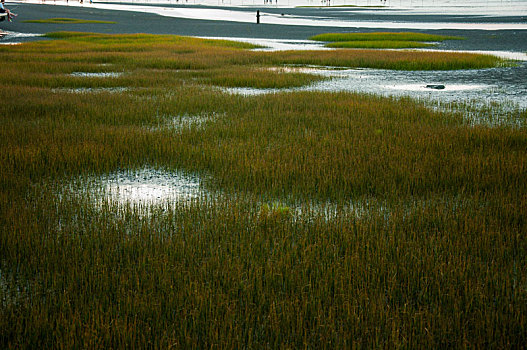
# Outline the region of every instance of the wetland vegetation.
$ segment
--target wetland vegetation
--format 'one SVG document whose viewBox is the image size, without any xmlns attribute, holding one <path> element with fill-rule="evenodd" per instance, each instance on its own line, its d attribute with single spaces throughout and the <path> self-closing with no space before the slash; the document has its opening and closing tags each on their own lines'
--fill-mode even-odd
<svg viewBox="0 0 527 350">
<path fill-rule="evenodd" d="M 293 64 L 400 69 L 456 69 L 500 66 L 504 62 L 491 56 L 451 53 L 344 50 L 313 52 L 256 52 L 248 44 L 172 36 L 63 33 L 49 33 L 50 40 L 0 48 L 2 64 L 0 118 L 0 348 L 173 348 L 323 348 L 520 347 L 526 343 L 527 311 L 527 131 L 523 123 L 516 127 L 471 124 L 460 113 L 435 111 L 412 99 L 337 92 L 286 92 L 246 97 L 226 93 L 217 86 L 285 87 L 307 85 L 324 77 L 270 68 Z M 186 201 L 138 205 L 117 203 L 102 192 L 81 191 L 71 183 L 131 169 L 163 169 L 160 174 L 198 173 L 203 194 Z M 525 110 L 517 118 L 527 118 Z"/>
<path fill-rule="evenodd" d="M 441 42 L 447 40 L 462 40 L 463 38 L 455 36 L 450 36 L 408 32 L 373 32 L 371 33 L 326 33 L 313 36 L 310 38 L 311 40 L 327 42 L 326 47 L 337 48 L 367 48 L 390 49 L 415 48 L 421 48 L 435 46 L 434 42 Z"/>
</svg>

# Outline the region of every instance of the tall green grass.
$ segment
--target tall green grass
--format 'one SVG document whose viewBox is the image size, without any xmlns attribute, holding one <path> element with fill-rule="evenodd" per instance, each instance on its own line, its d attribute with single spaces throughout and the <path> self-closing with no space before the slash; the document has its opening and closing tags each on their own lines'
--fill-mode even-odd
<svg viewBox="0 0 527 350">
<path fill-rule="evenodd" d="M 326 33 L 317 35 L 310 37 L 310 40 L 334 42 L 365 41 L 402 41 L 425 42 L 430 42 L 450 40 L 462 40 L 462 37 L 430 34 L 410 32 L 373 32 L 371 33 Z"/>
<path fill-rule="evenodd" d="M 329 43 L 324 46 L 334 48 L 363 48 L 386 49 L 395 49 L 418 48 L 422 48 L 434 46 L 433 44 L 424 43 L 409 41 L 351 41 L 347 42 L 335 42 Z"/>
<path fill-rule="evenodd" d="M 209 85 L 253 85 L 263 78 L 287 86 L 300 80 L 277 74 L 261 77 L 262 68 L 283 63 L 349 64 L 351 57 L 383 61 L 389 55 L 393 66 L 418 59 L 420 66 L 437 56 L 419 53 L 389 54 L 375 51 L 274 53 L 250 52 L 230 44 L 167 36 L 129 36 L 63 33 L 61 40 L 1 48 L 2 73 L 0 118 L 0 348 L 210 348 L 322 348 L 521 347 L 526 343 L 527 283 L 527 220 L 527 135 L 525 127 L 471 126 L 459 114 L 434 112 L 415 101 L 345 93 L 301 92 L 248 97 L 225 94 Z M 76 192 L 71 180 L 146 166 L 189 171 L 203 175 L 203 183 L 213 194 L 207 200 L 148 207 L 147 214 L 132 206 L 96 201 L 92 192 Z M 214 115 L 198 128 L 170 129 L 156 128 L 164 115 Z M 79 78 L 68 74 L 76 72 L 123 72 L 115 78 Z M 124 92 L 73 93 L 66 88 L 123 87 Z M 360 216 L 346 210 L 348 202 L 380 204 L 365 205 Z M 312 204 L 337 208 L 330 220 Z M 292 202 L 306 213 L 296 219 L 287 213 Z M 481 56 L 447 56 L 443 59 L 481 60 Z M 266 207 L 260 203 L 285 203 Z"/>
<path fill-rule="evenodd" d="M 372 33 L 329 33 L 316 35 L 309 38 L 312 40 L 329 42 L 324 46 L 334 48 L 365 48 L 388 49 L 419 48 L 434 46 L 436 45 L 430 42 L 438 42 L 448 40 L 461 40 L 464 38 L 453 36 L 437 35 L 421 33 L 403 32 L 396 33 L 388 32 L 374 32 Z"/>
<path fill-rule="evenodd" d="M 125 63 L 130 67 L 138 67 L 156 69 L 199 69 L 254 65 L 263 66 L 289 64 L 310 64 L 343 67 L 356 67 L 405 70 L 429 70 L 472 69 L 493 67 L 505 63 L 496 56 L 446 52 L 386 52 L 381 55 L 374 50 L 351 50 L 343 52 L 329 51 L 315 51 L 255 52 L 247 50 L 235 50 L 255 48 L 252 44 L 181 37 L 168 35 L 156 36 L 143 34 L 125 35 L 110 35 L 87 33 L 60 32 L 47 34 L 52 38 L 64 39 L 63 41 L 45 42 L 31 45 L 42 60 L 57 59 L 66 62 L 72 61 L 71 55 L 76 49 L 86 53 L 75 61 L 98 63 L 110 63 L 114 61 Z M 127 53 L 135 52 L 133 56 Z M 26 52 L 32 48 L 25 48 Z"/>
</svg>

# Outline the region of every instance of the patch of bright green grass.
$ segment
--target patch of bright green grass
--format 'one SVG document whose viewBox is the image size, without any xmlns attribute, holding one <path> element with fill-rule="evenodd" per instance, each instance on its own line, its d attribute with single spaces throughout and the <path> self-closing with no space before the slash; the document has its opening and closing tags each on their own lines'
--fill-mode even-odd
<svg viewBox="0 0 527 350">
<path fill-rule="evenodd" d="M 108 35 L 106 34 L 78 32 L 61 31 L 59 32 L 51 32 L 44 35 L 45 37 L 66 40 L 72 43 L 72 41 L 106 45 L 113 43 L 120 46 L 127 44 L 146 45 L 152 46 L 162 44 L 184 45 L 184 44 L 204 46 L 212 46 L 229 48 L 250 49 L 260 48 L 263 46 L 248 43 L 226 40 L 203 39 L 199 38 L 173 35 L 135 34 Z"/>
<path fill-rule="evenodd" d="M 88 24 L 86 23 L 93 24 L 97 23 L 100 24 L 114 24 L 118 22 L 111 21 L 91 20 L 78 19 L 70 18 L 49 18 L 51 19 L 31 20 L 25 20 L 21 22 L 28 23 L 42 23 L 63 24 Z"/>
<path fill-rule="evenodd" d="M 381 41 L 349 41 L 335 42 L 329 43 L 324 46 L 334 48 L 357 48 L 392 49 L 417 48 L 422 48 L 427 47 L 434 46 L 434 44 L 411 41 L 394 41 L 385 40 Z"/>
<path fill-rule="evenodd" d="M 317 35 L 310 38 L 312 40 L 329 42 L 324 46 L 332 48 L 361 48 L 390 49 L 421 48 L 433 46 L 435 45 L 429 42 L 462 39 L 458 37 L 407 32 L 395 33 L 376 32 L 374 33 L 330 33 Z"/>
<path fill-rule="evenodd" d="M 68 50 L 67 46 L 90 53 L 75 59 L 91 62 L 95 59 L 125 61 L 128 66 L 158 69 L 196 69 L 236 67 L 265 67 L 292 64 L 305 64 L 338 67 L 356 67 L 407 70 L 438 70 L 488 68 L 503 64 L 503 60 L 492 56 L 462 53 L 426 52 L 403 52 L 393 51 L 380 53 L 376 50 L 355 50 L 344 53 L 336 50 L 316 51 L 300 51 L 258 52 L 247 50 L 256 47 L 251 44 L 220 40 L 203 39 L 168 35 L 135 34 L 115 35 L 88 33 L 57 32 L 48 34 L 52 38 L 61 38 L 60 42 L 35 43 L 32 47 L 45 47 L 45 54 L 60 53 L 60 59 L 67 59 L 64 53 Z M 123 54 L 126 52 L 135 52 L 134 56 Z M 108 51 L 113 53 L 103 54 Z"/>
</svg>

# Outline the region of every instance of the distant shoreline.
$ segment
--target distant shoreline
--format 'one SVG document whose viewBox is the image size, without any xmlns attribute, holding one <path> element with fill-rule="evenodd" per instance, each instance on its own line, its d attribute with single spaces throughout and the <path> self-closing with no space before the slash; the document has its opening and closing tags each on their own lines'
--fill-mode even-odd
<svg viewBox="0 0 527 350">
<path fill-rule="evenodd" d="M 12 41 L 22 42 L 27 41 L 44 40 L 37 36 L 23 36 L 31 34 L 42 34 L 55 31 L 72 31 L 110 33 L 134 33 L 171 34 L 187 36 L 232 38 L 239 37 L 259 39 L 305 40 L 314 35 L 331 32 L 363 32 L 386 31 L 398 32 L 407 30 L 403 28 L 369 28 L 275 24 L 265 23 L 264 17 L 261 24 L 222 20 L 210 20 L 163 16 L 155 13 L 104 9 L 90 6 L 89 1 L 85 1 L 85 6 L 79 6 L 77 1 L 74 6 L 67 6 L 62 2 L 53 2 L 49 0 L 46 4 L 23 3 L 7 3 L 15 7 L 19 16 L 12 22 L 0 22 L 0 30 L 23 34 Z M 467 50 L 527 52 L 527 30 L 427 29 L 410 29 L 410 31 L 459 36 L 464 36 L 466 40 L 441 43 L 437 48 L 447 50 Z M 395 12 L 382 15 L 384 20 L 393 22 L 402 21 L 417 23 L 428 21 L 443 22 L 458 22 L 462 20 L 468 23 L 509 23 L 527 23 L 527 19 L 519 17 L 475 17 L 455 15 L 400 15 Z M 268 15 L 277 17 L 281 15 L 312 19 L 320 16 L 321 12 L 318 8 L 263 8 Z M 114 24 L 52 24 L 27 23 L 23 21 L 53 18 L 59 17 L 109 21 L 118 22 Z M 331 11 L 323 11 L 324 17 L 337 20 L 351 16 L 345 8 L 332 8 Z M 358 22 L 365 21 L 379 20 L 374 12 L 366 10 L 364 14 L 353 14 Z M 215 9 L 219 8 L 199 5 L 189 5 L 184 8 Z M 254 8 L 237 9 L 244 12 L 252 18 L 255 12 Z M 177 5 L 172 4 L 173 9 L 177 10 Z M 229 6 L 221 9 L 228 10 Z"/>
</svg>

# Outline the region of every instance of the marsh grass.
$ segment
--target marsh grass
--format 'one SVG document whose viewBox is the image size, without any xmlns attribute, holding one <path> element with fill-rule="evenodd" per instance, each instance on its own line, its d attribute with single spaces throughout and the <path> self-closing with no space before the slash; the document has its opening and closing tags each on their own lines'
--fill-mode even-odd
<svg viewBox="0 0 527 350">
<path fill-rule="evenodd" d="M 122 35 L 109 35 L 90 33 L 58 32 L 47 34 L 49 38 L 66 39 L 59 42 L 45 42 L 33 45 L 35 49 L 44 61 L 51 55 L 61 54 L 60 58 L 65 64 L 72 60 L 70 56 L 75 49 L 85 53 L 82 58 L 76 58 L 77 62 L 106 63 L 124 64 L 125 66 L 155 69 L 192 69 L 225 68 L 231 66 L 273 66 L 295 64 L 342 67 L 355 67 L 410 70 L 440 70 L 494 67 L 505 62 L 495 56 L 447 52 L 403 52 L 393 51 L 385 52 L 381 55 L 374 50 L 318 51 L 254 52 L 245 50 L 258 47 L 247 43 L 182 37 L 166 35 L 156 36 L 144 34 Z M 134 51 L 134 56 L 130 55 L 129 51 Z M 28 47 L 23 50 L 32 50 Z"/>
<path fill-rule="evenodd" d="M 193 115 L 179 115 L 159 116 L 159 121 L 158 125 L 154 126 L 146 125 L 145 127 L 153 131 L 168 131 L 179 132 L 185 129 L 198 128 L 202 128 L 206 127 L 206 124 L 217 118 L 222 117 L 216 113 L 209 113 L 211 114 Z"/>
<path fill-rule="evenodd" d="M 226 68 L 258 77 L 263 68 L 287 63 L 343 66 L 379 64 L 394 67 L 456 68 L 475 63 L 495 66 L 497 59 L 468 55 L 364 51 L 256 53 L 234 44 L 168 36 L 57 33 L 56 40 L 1 48 L 0 121 L 0 348 L 119 348 L 142 347 L 220 348 L 477 347 L 521 347 L 526 343 L 527 283 L 527 220 L 527 136 L 525 127 L 469 125 L 461 114 L 434 110 L 407 98 L 398 99 L 348 93 L 300 92 L 248 97 L 225 94 L 209 84 L 223 75 L 236 82 Z M 204 200 L 172 202 L 144 207 L 107 200 L 94 203 L 91 193 L 64 188 L 79 178 L 102 178 L 117 171 L 147 168 L 202 175 L 202 187 L 220 195 Z M 202 125 L 174 130 L 159 127 L 161 117 L 215 115 Z M 72 94 L 62 88 L 112 88 L 127 88 L 120 93 L 107 92 Z M 93 78 L 68 76 L 74 72 L 125 72 L 116 78 Z M 361 215 L 345 209 L 351 203 L 367 203 Z M 331 203 L 331 221 L 315 204 Z M 294 216 L 295 206 L 301 206 L 304 216 Z M 271 74 L 269 80 L 282 80 L 281 74 Z"/>
<path fill-rule="evenodd" d="M 302 52 L 294 51 L 275 53 L 269 55 L 269 60 L 276 65 L 280 64 L 289 65 L 307 64 L 308 65 L 359 68 L 392 69 L 397 70 L 443 70 L 466 69 L 478 69 L 488 67 L 494 67 L 507 64 L 507 61 L 490 55 L 475 55 L 459 53 L 452 55 L 446 55 L 442 52 L 419 52 L 423 55 L 416 55 L 417 51 L 384 51 L 380 54 L 377 50 L 355 49 L 341 49 L 343 50 L 312 51 Z"/>
<path fill-rule="evenodd" d="M 390 41 L 386 40 L 380 41 L 360 41 L 342 41 L 332 42 L 325 45 L 326 47 L 335 48 L 364 48 L 387 49 L 394 49 L 417 48 L 423 48 L 427 47 L 436 46 L 434 44 L 417 42 L 413 41 Z"/>
<path fill-rule="evenodd" d="M 226 69 L 219 69 L 209 70 L 202 72 L 196 72 L 195 77 L 196 81 L 204 84 L 223 87 L 248 87 L 264 89 L 269 88 L 279 89 L 305 86 L 321 80 L 327 79 L 320 75 L 309 73 L 308 74 L 295 72 L 285 73 L 282 71 L 271 71 L 267 69 L 249 68 L 241 68 L 234 70 L 231 67 Z"/>
<path fill-rule="evenodd" d="M 431 101 L 427 104 L 434 110 L 462 115 L 467 125 L 476 126 L 498 127 L 519 128 L 524 128 L 527 124 L 527 110 L 520 108 L 516 103 L 498 103 L 493 101 L 485 102 L 474 100 L 466 101 L 443 103 L 439 101 Z"/>
<path fill-rule="evenodd" d="M 462 37 L 406 32 L 393 33 L 391 32 L 375 32 L 371 33 L 329 33 L 316 35 L 309 38 L 312 40 L 329 42 L 324 46 L 332 48 L 365 48 L 388 49 L 421 48 L 435 46 L 434 42 L 439 42 L 447 40 L 462 40 Z"/>
<path fill-rule="evenodd" d="M 367 41 L 388 41 L 395 42 L 393 41 L 414 42 L 433 42 L 449 40 L 463 40 L 463 37 L 453 36 L 437 35 L 431 34 L 407 32 L 374 32 L 372 33 L 329 33 L 321 34 L 310 37 L 310 40 L 334 42 Z"/>
<path fill-rule="evenodd" d="M 279 202 L 275 202 L 270 204 L 264 203 L 261 207 L 259 212 L 259 216 L 260 220 L 289 220 L 292 216 L 292 209 L 288 206 Z"/>
</svg>

